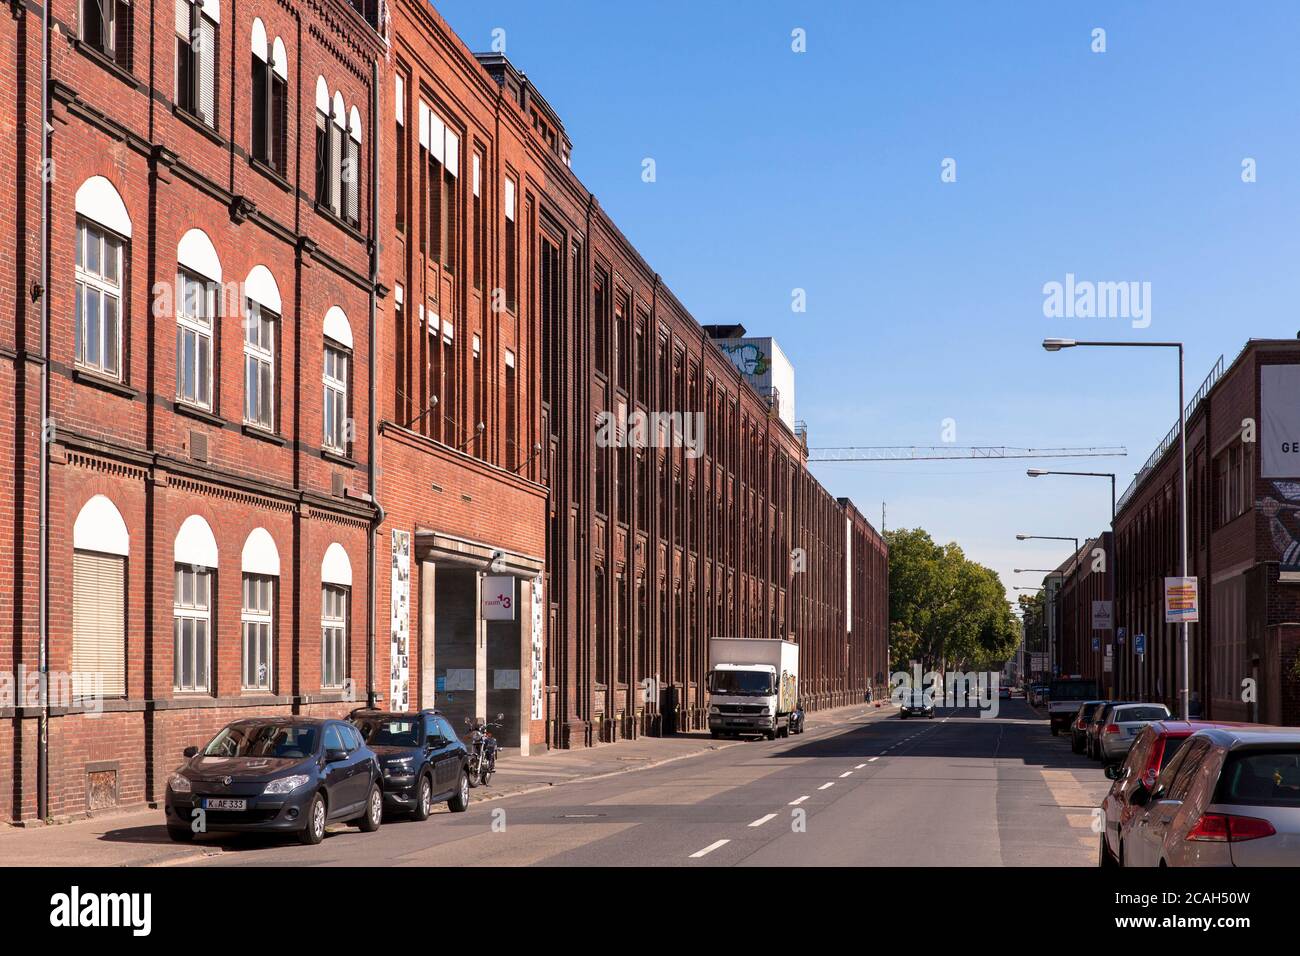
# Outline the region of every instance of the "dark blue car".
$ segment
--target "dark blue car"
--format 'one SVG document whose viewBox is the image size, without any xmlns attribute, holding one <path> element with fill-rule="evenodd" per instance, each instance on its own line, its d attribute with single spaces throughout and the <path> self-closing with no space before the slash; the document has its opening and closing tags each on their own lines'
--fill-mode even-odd
<svg viewBox="0 0 1300 956">
<path fill-rule="evenodd" d="M 416 820 L 427 820 L 434 803 L 446 801 L 451 812 L 464 812 L 469 804 L 468 751 L 444 717 L 433 709 L 414 712 L 391 712 L 363 709 L 352 712 L 350 717 L 378 758 L 382 773 L 384 803 L 387 807 L 410 814 Z"/>
</svg>

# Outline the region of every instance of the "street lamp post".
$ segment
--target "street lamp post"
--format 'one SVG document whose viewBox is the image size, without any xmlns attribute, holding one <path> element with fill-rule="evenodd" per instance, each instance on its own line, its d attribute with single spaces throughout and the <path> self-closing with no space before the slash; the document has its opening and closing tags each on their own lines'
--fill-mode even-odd
<svg viewBox="0 0 1300 956">
<path fill-rule="evenodd" d="M 1072 617 L 1077 636 L 1079 632 L 1078 609 L 1078 573 L 1080 544 L 1078 537 L 1033 535 L 1020 533 L 1016 535 L 1017 540 L 1023 541 L 1028 540 L 1044 540 L 1071 541 L 1075 545 L 1073 554 L 1074 566 L 1073 574 L 1074 580 Z"/>
<path fill-rule="evenodd" d="M 1107 580 L 1113 582 L 1112 591 L 1112 602 L 1116 601 L 1118 594 L 1118 566 L 1115 523 L 1116 511 L 1116 475 L 1112 473 L 1105 473 L 1082 471 L 1072 471 L 1031 468 L 1027 470 L 1028 477 L 1035 478 L 1045 476 L 1067 476 L 1108 478 L 1110 483 L 1111 503 L 1112 553 L 1109 557 L 1110 563 L 1107 569 L 1108 576 Z M 1102 662 L 1098 667 L 1098 674 L 1104 674 L 1104 652 L 1099 648 Z M 1114 625 L 1114 615 L 1112 603 L 1112 628 Z M 1118 659 L 1112 657 L 1112 664 Z M 1116 672 L 1116 681 L 1118 685 L 1118 676 Z"/>
<path fill-rule="evenodd" d="M 1043 348 L 1050 352 L 1076 347 L 1148 347 L 1177 349 L 1178 358 L 1178 399 L 1180 466 L 1180 576 L 1186 579 L 1188 562 L 1188 513 L 1187 494 L 1186 423 L 1184 371 L 1184 345 L 1180 342 L 1143 342 L 1079 341 L 1070 339 L 1048 338 L 1043 341 Z M 1179 692 L 1181 717 L 1185 720 L 1190 718 L 1190 667 L 1188 622 L 1184 619 L 1181 624 L 1181 678 Z"/>
</svg>

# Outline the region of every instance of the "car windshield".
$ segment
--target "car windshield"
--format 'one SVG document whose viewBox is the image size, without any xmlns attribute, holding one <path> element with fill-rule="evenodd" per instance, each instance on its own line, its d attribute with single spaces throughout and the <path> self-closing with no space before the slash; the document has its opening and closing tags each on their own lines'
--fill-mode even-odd
<svg viewBox="0 0 1300 956">
<path fill-rule="evenodd" d="M 1224 768 L 1220 782 L 1220 790 L 1215 802 L 1235 804 L 1259 804 L 1300 808 L 1300 747 L 1267 751 L 1251 750 L 1231 754 Z"/>
<path fill-rule="evenodd" d="M 710 693 L 721 695 L 754 696 L 766 696 L 772 694 L 772 677 L 770 673 L 759 671 L 724 670 L 710 672 L 708 686 Z"/>
<path fill-rule="evenodd" d="M 1098 702 L 1092 702 L 1082 705 L 1081 714 L 1084 718 L 1091 717 L 1100 705 Z"/>
<path fill-rule="evenodd" d="M 265 724 L 236 724 L 225 728 L 204 748 L 203 757 L 215 757 L 307 758 L 315 752 L 318 728 L 314 726 L 303 726 L 288 724 L 269 723 Z"/>
<path fill-rule="evenodd" d="M 1117 723 L 1123 722 L 1150 721 L 1167 718 L 1169 714 L 1166 708 L 1162 706 L 1142 706 L 1138 707 L 1131 707 L 1117 708 L 1114 713 L 1112 719 Z"/>
<path fill-rule="evenodd" d="M 367 743 L 372 746 L 418 747 L 420 743 L 420 735 L 419 722 L 413 718 L 400 718 L 394 717 L 368 720 L 361 723 L 360 728 Z"/>
</svg>

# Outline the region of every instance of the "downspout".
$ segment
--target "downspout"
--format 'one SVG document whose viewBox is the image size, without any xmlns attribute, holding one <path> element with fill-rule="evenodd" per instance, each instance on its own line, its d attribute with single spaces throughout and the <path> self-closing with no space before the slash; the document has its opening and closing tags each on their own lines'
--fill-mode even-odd
<svg viewBox="0 0 1300 956">
<path fill-rule="evenodd" d="M 37 761 L 37 815 L 42 822 L 49 818 L 48 778 L 49 774 L 49 721 L 48 680 L 49 646 L 47 601 L 48 595 L 48 525 L 49 379 L 48 368 L 49 334 L 49 156 L 50 115 L 49 78 L 50 49 L 49 44 L 49 4 L 47 0 L 42 5 L 41 114 L 40 123 L 41 153 L 41 275 L 39 292 L 40 306 L 40 405 L 38 570 L 38 667 L 40 675 L 40 710 Z"/>
<path fill-rule="evenodd" d="M 374 709 L 378 701 L 375 686 L 377 616 L 375 554 L 375 538 L 386 516 L 376 495 L 376 447 L 377 441 L 376 410 L 376 367 L 377 286 L 379 278 L 379 237 L 380 219 L 378 210 L 380 193 L 380 119 L 379 64 L 377 58 L 372 60 L 371 135 L 372 148 L 371 167 L 371 230 L 369 284 L 368 375 L 368 443 L 367 484 L 370 500 L 375 509 L 367 539 L 367 565 L 369 578 L 367 592 L 369 631 L 367 645 L 367 706 Z"/>
</svg>

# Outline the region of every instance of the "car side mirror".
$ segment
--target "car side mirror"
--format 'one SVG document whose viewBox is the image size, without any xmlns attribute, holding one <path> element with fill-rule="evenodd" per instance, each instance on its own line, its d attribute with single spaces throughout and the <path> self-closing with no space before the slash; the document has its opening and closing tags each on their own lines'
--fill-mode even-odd
<svg viewBox="0 0 1300 956">
<path fill-rule="evenodd" d="M 183 756 L 188 759 L 197 756 L 198 752 L 198 748 L 195 746 L 189 746 L 183 749 Z"/>
<path fill-rule="evenodd" d="M 348 754 L 346 750 L 335 748 L 330 748 L 325 751 L 325 759 L 326 763 L 338 762 L 347 758 Z"/>
</svg>

